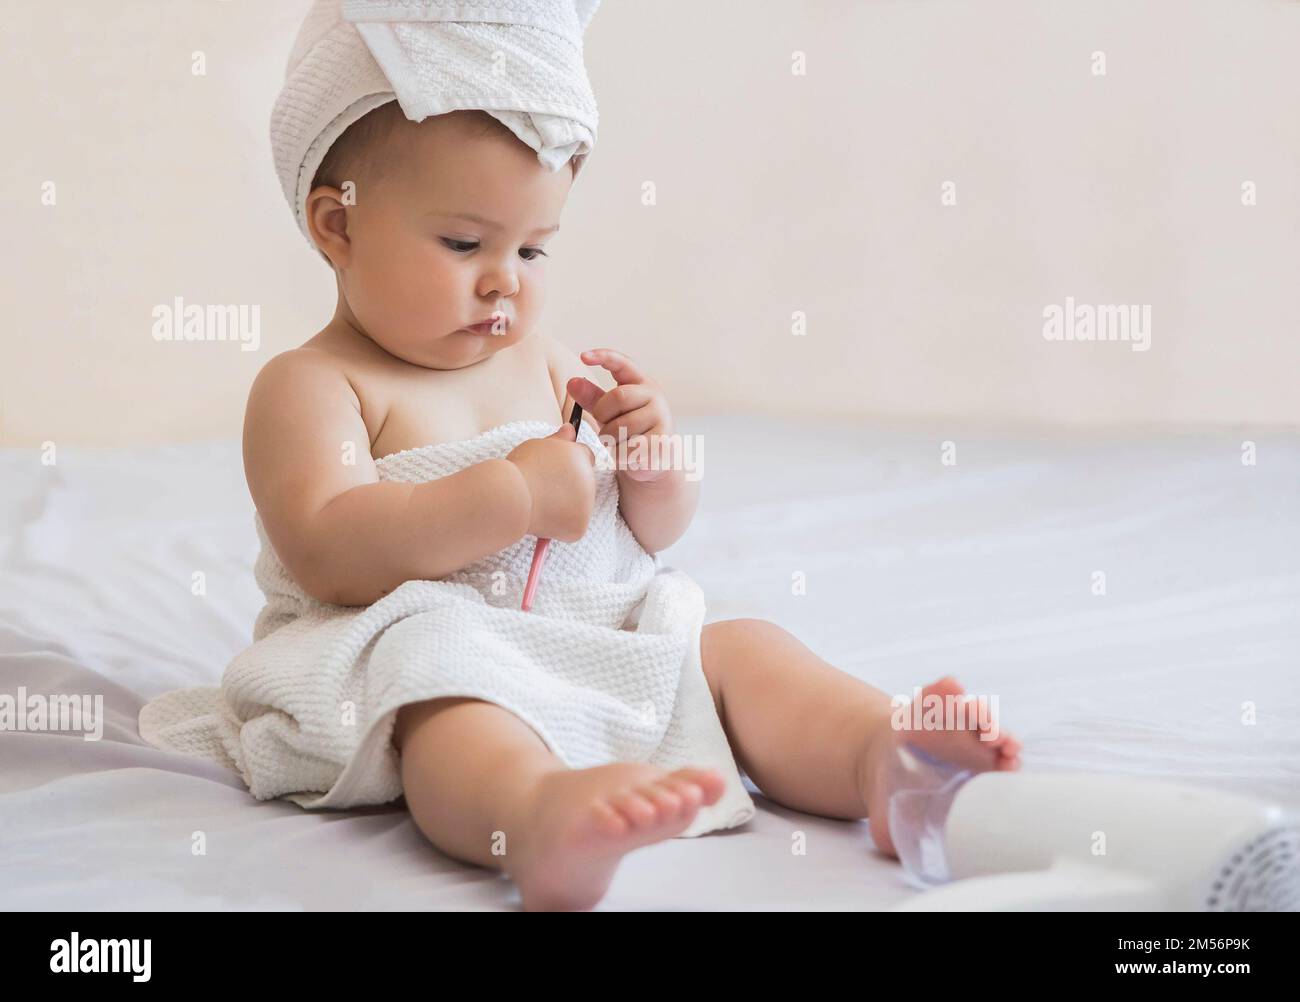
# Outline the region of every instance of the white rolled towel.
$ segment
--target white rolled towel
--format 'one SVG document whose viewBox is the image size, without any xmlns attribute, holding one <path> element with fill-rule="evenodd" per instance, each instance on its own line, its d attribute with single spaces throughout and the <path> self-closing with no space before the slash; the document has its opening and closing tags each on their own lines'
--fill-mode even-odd
<svg viewBox="0 0 1300 1002">
<path fill-rule="evenodd" d="M 489 113 L 538 154 L 539 161 L 554 172 L 573 159 L 576 173 L 597 140 L 598 110 L 583 61 L 583 34 L 602 0 L 316 0 L 304 21 L 290 55 L 284 85 L 272 112 L 270 131 L 276 170 L 300 230 L 311 243 L 304 206 L 312 181 L 330 147 L 353 121 L 396 98 L 408 120 L 416 121 L 457 110 L 481 110 Z"/>
</svg>

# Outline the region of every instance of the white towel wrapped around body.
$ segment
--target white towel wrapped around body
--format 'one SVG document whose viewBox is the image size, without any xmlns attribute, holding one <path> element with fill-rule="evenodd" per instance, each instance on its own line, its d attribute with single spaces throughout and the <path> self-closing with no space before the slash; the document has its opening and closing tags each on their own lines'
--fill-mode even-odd
<svg viewBox="0 0 1300 1002">
<path fill-rule="evenodd" d="M 254 627 L 254 643 L 227 666 L 221 687 L 180 690 L 161 695 L 141 708 L 140 735 L 153 746 L 214 759 L 239 773 L 258 800 L 284 797 L 306 808 L 337 808 L 386 803 L 402 796 L 398 752 L 390 743 L 397 710 L 405 704 L 445 696 L 473 696 L 503 706 L 531 726 L 555 755 L 573 769 L 620 761 L 642 761 L 670 769 L 688 765 L 715 768 L 726 778 L 726 790 L 718 803 L 704 807 L 680 838 L 743 824 L 755 814 L 712 700 L 699 656 L 705 601 L 696 582 L 642 549 L 619 512 L 617 479 L 604 444 L 585 421 L 580 436 L 598 455 L 596 504 L 585 536 L 571 544 L 552 540 L 531 611 L 519 609 L 536 539 L 531 536 L 438 581 L 408 581 L 367 608 L 333 606 L 312 599 L 288 576 L 256 519 L 262 549 L 254 573 L 268 600 Z M 521 421 L 498 426 L 468 440 L 407 450 L 375 461 L 381 479 L 417 483 L 444 477 L 486 459 L 504 457 L 522 441 L 554 432 L 547 422 Z"/>
</svg>

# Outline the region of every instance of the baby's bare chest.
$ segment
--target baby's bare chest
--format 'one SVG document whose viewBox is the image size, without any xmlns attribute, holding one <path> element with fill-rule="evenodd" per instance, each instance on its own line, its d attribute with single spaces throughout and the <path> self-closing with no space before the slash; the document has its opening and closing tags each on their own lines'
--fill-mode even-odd
<svg viewBox="0 0 1300 1002">
<path fill-rule="evenodd" d="M 416 447 L 470 439 L 489 429 L 514 421 L 533 420 L 561 423 L 561 403 L 544 354 L 540 351 L 503 351 L 480 363 L 457 370 L 404 370 L 387 367 L 350 374 L 370 437 L 372 457 L 377 458 Z"/>
</svg>

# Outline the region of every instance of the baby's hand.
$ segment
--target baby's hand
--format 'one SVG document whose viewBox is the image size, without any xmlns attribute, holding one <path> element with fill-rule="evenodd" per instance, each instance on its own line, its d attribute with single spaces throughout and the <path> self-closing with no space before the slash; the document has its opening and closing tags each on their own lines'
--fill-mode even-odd
<svg viewBox="0 0 1300 1002">
<path fill-rule="evenodd" d="M 602 440 L 608 435 L 614 456 L 618 457 L 618 442 L 621 434 L 626 436 L 626 462 L 620 459 L 621 472 L 631 480 L 641 482 L 657 481 L 670 475 L 671 469 L 653 461 L 656 455 L 660 455 L 673 431 L 673 419 L 662 387 L 644 374 L 628 356 L 615 350 L 602 348 L 584 351 L 579 358 L 589 365 L 598 365 L 609 371 L 619 385 L 606 392 L 585 377 L 573 377 L 568 381 L 567 391 L 598 423 Z"/>
<path fill-rule="evenodd" d="M 557 432 L 547 437 L 526 440 L 504 457 L 520 468 L 531 494 L 533 507 L 527 534 L 573 543 L 584 535 L 594 509 L 595 494 L 594 453 L 587 445 L 575 441 L 576 431 L 566 422 Z"/>
</svg>

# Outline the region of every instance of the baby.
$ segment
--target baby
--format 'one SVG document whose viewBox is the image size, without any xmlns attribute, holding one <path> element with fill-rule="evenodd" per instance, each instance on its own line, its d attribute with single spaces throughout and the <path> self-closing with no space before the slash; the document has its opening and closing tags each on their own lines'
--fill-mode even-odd
<svg viewBox="0 0 1300 1002">
<path fill-rule="evenodd" d="M 412 123 L 392 101 L 358 119 L 332 146 L 311 183 L 306 220 L 313 241 L 335 273 L 338 303 L 332 321 L 306 343 L 267 362 L 252 387 L 246 413 L 244 453 L 248 483 L 265 531 L 287 572 L 309 596 L 342 606 L 369 606 L 408 580 L 439 580 L 530 535 L 569 543 L 583 538 L 596 500 L 595 456 L 567 424 L 576 403 L 601 440 L 655 441 L 677 432 L 664 390 L 627 355 L 606 347 L 575 353 L 537 328 L 546 286 L 546 256 L 574 177 L 569 166 L 552 172 L 500 122 L 481 112 L 457 111 Z M 419 829 L 442 851 L 461 860 L 503 870 L 515 881 L 526 909 L 587 909 L 598 903 L 627 852 L 682 833 L 700 809 L 721 797 L 724 779 L 712 768 L 665 769 L 631 760 L 578 769 L 565 766 L 528 724 L 495 702 L 450 696 L 402 706 L 393 733 L 406 803 Z M 867 819 L 878 849 L 895 855 L 887 823 L 886 767 L 903 740 L 939 758 L 971 770 L 1017 769 L 1019 742 L 991 730 L 984 712 L 939 730 L 896 730 L 890 696 L 831 666 L 779 626 L 756 618 L 705 624 L 699 652 L 712 700 L 736 762 L 766 797 L 793 809 L 840 819 Z M 618 512 L 647 555 L 663 550 L 683 535 L 697 507 L 699 484 L 681 470 L 619 468 Z M 509 422 L 530 420 L 558 427 L 558 432 L 525 440 L 507 454 L 422 484 L 381 479 L 374 462 L 405 450 L 466 440 Z M 607 392 L 586 378 L 584 366 L 604 367 L 619 385 Z M 947 677 L 921 691 L 924 696 L 962 697 L 958 684 Z M 356 462 L 340 463 L 340 443 L 356 444 Z M 508 836 L 509 852 L 493 852 L 494 833 Z"/>
</svg>

